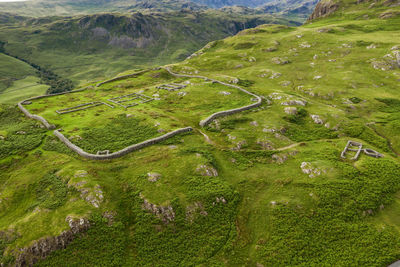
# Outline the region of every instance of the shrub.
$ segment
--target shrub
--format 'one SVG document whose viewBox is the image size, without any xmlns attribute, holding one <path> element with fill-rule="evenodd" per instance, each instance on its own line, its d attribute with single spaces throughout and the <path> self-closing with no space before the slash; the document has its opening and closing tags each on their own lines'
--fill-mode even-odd
<svg viewBox="0 0 400 267">
<path fill-rule="evenodd" d="M 244 79 L 239 79 L 238 85 L 241 86 L 245 87 L 249 87 L 253 85 L 254 85 L 255 82 L 250 80 Z"/>
<path fill-rule="evenodd" d="M 55 209 L 61 206 L 66 202 L 67 198 L 68 189 L 66 184 L 54 173 L 56 172 L 52 172 L 45 175 L 38 183 L 36 189 L 36 193 L 37 205 L 44 208 L 49 209 Z"/>
<path fill-rule="evenodd" d="M 103 127 L 88 129 L 82 133 L 82 140 L 76 141 L 76 144 L 86 151 L 93 153 L 104 150 L 117 151 L 131 145 L 150 139 L 159 134 L 156 128 L 145 124 L 140 120 L 136 118 L 127 118 L 125 114 L 121 114 Z"/>
</svg>

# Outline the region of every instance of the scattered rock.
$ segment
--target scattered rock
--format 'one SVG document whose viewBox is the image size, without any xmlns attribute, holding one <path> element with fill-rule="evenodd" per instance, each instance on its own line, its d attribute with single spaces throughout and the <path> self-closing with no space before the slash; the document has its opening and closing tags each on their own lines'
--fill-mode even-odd
<svg viewBox="0 0 400 267">
<path fill-rule="evenodd" d="M 303 100 L 292 100 L 288 101 L 281 103 L 281 105 L 286 106 L 294 106 L 296 105 L 301 106 L 305 106 L 307 105 L 307 101 Z"/>
<path fill-rule="evenodd" d="M 193 223 L 195 219 L 197 214 L 199 214 L 203 216 L 207 216 L 208 214 L 203 205 L 201 202 L 196 202 L 191 205 L 188 205 L 186 208 L 186 220 L 190 222 L 191 223 Z"/>
<path fill-rule="evenodd" d="M 80 196 L 81 198 L 96 208 L 99 208 L 104 199 L 103 192 L 101 189 L 100 185 L 97 184 L 94 188 L 87 187 L 83 187 L 88 183 L 84 180 L 76 183 L 70 183 L 69 186 L 73 186 L 75 189 L 81 193 Z M 88 174 L 83 172 L 85 171 L 80 171 L 83 173 L 77 175 L 86 175 Z M 77 177 L 86 177 L 84 176 L 74 176 Z"/>
<path fill-rule="evenodd" d="M 237 142 L 235 147 L 233 148 L 231 149 L 235 151 L 241 150 L 246 144 L 247 146 L 247 144 L 246 140 L 242 140 L 242 141 Z"/>
<path fill-rule="evenodd" d="M 299 46 L 302 48 L 310 48 L 311 46 L 309 43 L 305 42 L 301 43 Z"/>
<path fill-rule="evenodd" d="M 126 114 L 126 117 L 129 118 L 133 117 L 133 114 Z"/>
<path fill-rule="evenodd" d="M 314 123 L 319 124 L 324 124 L 324 122 L 320 117 L 319 115 L 311 115 L 311 117 L 314 122 Z"/>
<path fill-rule="evenodd" d="M 243 64 L 239 64 L 234 67 L 236 69 L 244 67 L 243 66 Z"/>
<path fill-rule="evenodd" d="M 280 83 L 280 85 L 286 87 L 291 85 L 292 83 L 289 81 L 284 81 Z"/>
<path fill-rule="evenodd" d="M 187 92 L 181 91 L 182 92 L 178 92 L 177 95 L 182 97 L 187 95 Z"/>
<path fill-rule="evenodd" d="M 285 113 L 286 113 L 290 115 L 295 115 L 299 112 L 298 111 L 296 107 L 287 107 L 284 109 Z"/>
<path fill-rule="evenodd" d="M 263 132 L 268 133 L 273 133 L 277 131 L 276 129 L 273 129 L 265 127 L 263 130 Z"/>
<path fill-rule="evenodd" d="M 251 62 L 256 62 L 257 61 L 255 57 L 249 57 L 248 61 Z"/>
<path fill-rule="evenodd" d="M 318 80 L 322 78 L 322 76 L 316 76 L 312 79 L 317 80 Z"/>
<path fill-rule="evenodd" d="M 73 135 L 75 136 L 72 136 L 68 139 L 73 140 L 78 140 L 79 141 L 83 139 L 82 137 L 78 135 Z"/>
<path fill-rule="evenodd" d="M 79 178 L 77 177 L 82 178 L 88 176 L 88 172 L 84 170 L 77 170 L 74 175 L 74 177 Z"/>
<path fill-rule="evenodd" d="M 262 149 L 267 150 L 274 150 L 274 148 L 273 143 L 272 143 L 267 140 L 262 139 L 258 139 L 256 143 L 261 146 Z"/>
<path fill-rule="evenodd" d="M 378 47 L 374 44 L 372 44 L 366 47 L 368 49 L 375 49 Z"/>
<path fill-rule="evenodd" d="M 237 137 L 230 134 L 227 135 L 227 136 L 229 140 L 236 140 L 237 138 Z"/>
<path fill-rule="evenodd" d="M 175 217 L 175 213 L 172 207 L 173 206 L 158 206 L 154 204 L 151 203 L 147 200 L 142 198 L 144 202 L 142 206 L 143 209 L 149 211 L 160 219 L 166 224 L 168 224 L 170 222 L 174 221 Z"/>
<path fill-rule="evenodd" d="M 16 133 L 16 134 L 21 135 L 26 135 L 26 132 L 24 131 L 19 131 L 17 132 Z"/>
<path fill-rule="evenodd" d="M 116 216 L 117 215 L 116 212 L 112 211 L 106 211 L 102 214 L 103 218 L 107 219 L 108 223 L 109 227 L 110 226 L 114 223 L 114 219 Z"/>
<path fill-rule="evenodd" d="M 155 182 L 159 180 L 160 178 L 161 180 L 162 175 L 158 173 L 153 172 L 151 173 L 147 173 L 148 179 L 148 181 L 153 182 Z"/>
<path fill-rule="evenodd" d="M 227 96 L 232 94 L 230 92 L 222 91 L 223 92 L 219 92 L 219 94 Z"/>
<path fill-rule="evenodd" d="M 284 99 L 288 98 L 279 93 L 272 93 L 269 95 L 269 99 L 270 98 L 274 100 L 280 100 L 284 98 L 286 98 Z"/>
<path fill-rule="evenodd" d="M 222 196 L 220 197 L 216 197 L 216 202 L 213 202 L 213 205 L 216 205 L 218 203 L 226 204 L 227 203 L 226 199 Z"/>
<path fill-rule="evenodd" d="M 395 17 L 400 15 L 400 12 L 398 11 L 388 10 L 390 11 L 386 11 L 380 14 L 379 18 L 382 19 L 387 19 Z"/>
<path fill-rule="evenodd" d="M 273 155 L 272 156 L 273 161 L 279 164 L 282 164 L 288 160 L 288 158 L 286 154 L 280 154 L 282 155 L 275 154 Z"/>
<path fill-rule="evenodd" d="M 271 59 L 272 63 L 279 65 L 283 65 L 288 64 L 291 62 L 287 59 L 289 58 L 284 57 L 286 58 L 275 57 Z"/>
<path fill-rule="evenodd" d="M 218 173 L 216 169 L 210 166 L 206 165 L 201 165 L 197 167 L 196 172 L 201 175 L 204 176 L 214 177 L 218 176 Z"/>
<path fill-rule="evenodd" d="M 5 137 L 1 135 L 0 136 L 0 140 L 5 140 Z"/>
<path fill-rule="evenodd" d="M 322 173 L 323 172 L 319 169 L 315 167 L 314 168 L 310 162 L 302 162 L 301 166 L 302 172 L 306 174 L 311 178 L 313 178 L 321 175 Z"/>
<path fill-rule="evenodd" d="M 272 52 L 277 51 L 278 48 L 276 47 L 269 47 L 265 49 L 262 50 L 265 52 Z"/>
<path fill-rule="evenodd" d="M 251 124 L 249 125 L 253 126 L 258 127 L 259 125 L 257 121 L 253 121 L 249 123 Z"/>
</svg>

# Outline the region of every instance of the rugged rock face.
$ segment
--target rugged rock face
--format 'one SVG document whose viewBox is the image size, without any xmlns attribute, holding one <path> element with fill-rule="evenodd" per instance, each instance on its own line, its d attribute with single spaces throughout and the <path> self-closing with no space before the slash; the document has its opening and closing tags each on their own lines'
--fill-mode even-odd
<svg viewBox="0 0 400 267">
<path fill-rule="evenodd" d="M 80 233 L 87 231 L 90 226 L 90 224 L 88 220 L 84 218 L 76 219 L 72 219 L 71 217 L 67 217 L 66 220 L 69 224 L 70 230 L 63 231 L 59 236 L 42 238 L 34 242 L 31 246 L 21 249 L 19 254 L 16 258 L 15 266 L 33 266 L 37 262 L 42 259 L 46 258 L 50 253 L 57 250 L 66 248 L 69 243 L 74 240 L 76 236 Z"/>
<path fill-rule="evenodd" d="M 143 204 L 142 206 L 143 210 L 146 210 L 150 212 L 156 216 L 160 219 L 166 224 L 170 223 L 168 222 L 173 222 L 175 218 L 175 213 L 172 207 L 173 206 L 158 206 L 155 204 L 151 203 L 147 200 L 143 198 L 143 196 L 140 197 L 143 199 Z"/>
<path fill-rule="evenodd" d="M 322 17 L 328 16 L 329 15 L 336 11 L 339 7 L 339 4 L 334 1 L 330 0 L 321 0 L 317 5 L 314 11 L 309 18 L 309 21 Z"/>
</svg>

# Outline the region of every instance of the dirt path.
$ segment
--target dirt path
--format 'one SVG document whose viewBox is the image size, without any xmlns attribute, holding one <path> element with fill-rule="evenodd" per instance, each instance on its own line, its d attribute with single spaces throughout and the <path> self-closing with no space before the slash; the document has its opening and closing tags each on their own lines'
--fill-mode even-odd
<svg viewBox="0 0 400 267">
<path fill-rule="evenodd" d="M 289 145 L 290 146 L 282 147 L 275 150 L 279 151 L 282 151 L 287 150 L 298 146 L 302 143 L 296 143 Z"/>
<path fill-rule="evenodd" d="M 208 135 L 201 131 L 202 130 L 197 129 L 200 134 L 202 134 L 206 141 L 208 143 L 214 146 L 216 146 L 215 142 L 214 142 L 210 139 Z"/>
</svg>

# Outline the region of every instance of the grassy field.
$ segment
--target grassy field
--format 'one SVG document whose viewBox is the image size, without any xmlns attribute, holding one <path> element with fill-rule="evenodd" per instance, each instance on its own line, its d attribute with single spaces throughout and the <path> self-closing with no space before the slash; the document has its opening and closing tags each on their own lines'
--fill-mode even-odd
<svg viewBox="0 0 400 267">
<path fill-rule="evenodd" d="M 40 79 L 35 76 L 27 76 L 26 78 L 19 80 L 13 82 L 12 85 L 2 92 L 0 94 L 0 103 L 5 104 L 14 104 L 30 97 L 46 94 L 46 89 L 47 91 L 48 86 L 44 84 L 40 84 Z"/>
<path fill-rule="evenodd" d="M 14 104 L 22 100 L 32 96 L 42 95 L 45 94 L 48 87 L 47 85 L 40 84 L 40 80 L 37 76 L 36 70 L 28 64 L 15 58 L 8 56 L 0 52 L 0 104 Z"/>
<path fill-rule="evenodd" d="M 198 122 L 214 112 L 251 103 L 250 99 L 229 88 L 195 79 L 175 79 L 163 71 L 150 71 L 142 75 L 112 83 L 78 93 L 35 101 L 26 107 L 33 113 L 41 115 L 64 130 L 78 144 L 93 152 L 106 148 L 119 149 L 126 141 L 133 142 L 159 134 L 158 129 L 170 130 L 184 126 L 196 127 L 193 133 L 176 137 L 117 159 L 103 162 L 85 160 L 70 151 L 49 132 L 33 121 L 24 119 L 12 106 L 0 106 L 0 234 L 0 261 L 9 263 L 18 255 L 18 248 L 26 247 L 41 237 L 57 235 L 68 228 L 66 216 L 90 218 L 92 225 L 88 232 L 80 235 L 65 249 L 53 253 L 46 259 L 39 262 L 39 266 L 71 265 L 140 266 L 386 266 L 400 259 L 399 203 L 400 177 L 400 142 L 398 134 L 400 117 L 399 70 L 395 56 L 400 52 L 399 15 L 381 18 L 384 12 L 398 13 L 399 7 L 389 7 L 382 1 L 375 2 L 375 8 L 369 8 L 370 3 L 352 4 L 348 1 L 339 1 L 345 7 L 332 15 L 297 28 L 285 26 L 265 25 L 213 43 L 192 58 L 169 66 L 176 72 L 197 74 L 237 84 L 263 97 L 263 104 L 257 108 L 217 120 L 205 128 L 198 127 Z M 99 99 L 106 102 L 109 98 L 140 91 L 149 96 L 157 94 L 159 99 L 127 109 L 102 106 L 76 113 L 57 115 L 56 110 Z M 384 158 L 372 158 L 362 153 L 357 161 L 339 157 L 349 139 L 356 141 L 383 154 Z M 166 82 L 189 82 L 188 87 L 177 92 L 157 91 L 155 87 Z M 166 220 L 163 213 L 154 213 L 146 209 L 145 202 L 173 210 L 173 220 Z M 186 96 L 177 96 L 181 92 L 187 92 Z"/>
<path fill-rule="evenodd" d="M 176 79 L 165 70 L 149 72 L 133 78 L 106 84 L 98 88 L 90 88 L 81 92 L 36 100 L 32 105 L 27 106 L 31 113 L 39 115 L 45 118 L 51 123 L 64 130 L 64 134 L 76 140 L 76 143 L 93 152 L 105 150 L 115 151 L 176 129 L 190 126 L 197 127 L 200 121 L 216 112 L 236 108 L 250 104 L 250 97 L 244 93 L 236 89 L 221 85 L 214 84 L 198 79 Z M 57 111 L 96 101 L 106 104 L 75 112 L 64 114 L 58 114 Z M 139 93 L 152 101 L 144 103 L 140 103 L 144 100 L 136 99 L 129 102 L 129 97 L 115 100 L 122 100 L 122 106 L 110 101 L 110 99 L 127 96 L 133 93 Z M 169 83 L 184 84 L 185 88 L 173 92 L 156 88 Z M 124 108 L 130 104 L 138 104 L 135 106 Z"/>
</svg>

